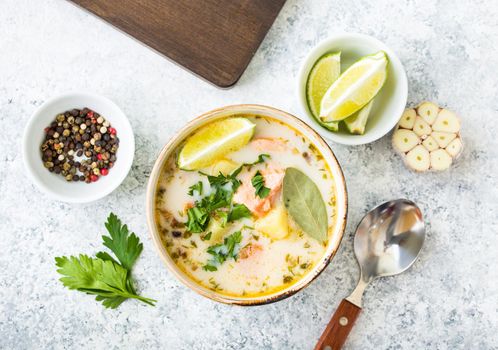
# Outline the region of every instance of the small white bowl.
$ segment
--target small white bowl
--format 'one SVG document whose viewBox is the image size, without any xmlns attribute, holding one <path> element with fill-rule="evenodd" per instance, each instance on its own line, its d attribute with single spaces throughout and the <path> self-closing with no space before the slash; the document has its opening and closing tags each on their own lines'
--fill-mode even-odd
<svg viewBox="0 0 498 350">
<path fill-rule="evenodd" d="M 107 195 L 117 188 L 126 177 L 132 165 L 135 147 L 134 136 L 129 122 L 125 115 L 116 104 L 104 97 L 85 93 L 68 93 L 49 100 L 44 103 L 34 112 L 24 130 L 23 143 L 23 157 L 27 173 L 38 187 L 53 198 L 64 202 L 81 203 L 94 201 Z M 88 184 L 84 182 L 67 182 L 62 176 L 48 171 L 44 166 L 41 156 L 40 148 L 45 136 L 44 129 L 55 119 L 56 115 L 75 108 L 79 109 L 88 108 L 102 115 L 116 130 L 120 141 L 115 164 L 109 171 L 108 176 L 100 176 L 99 181 Z"/>
<path fill-rule="evenodd" d="M 363 34 L 341 33 L 332 36 L 324 40 L 314 47 L 305 59 L 299 73 L 297 91 L 299 103 L 308 122 L 327 140 L 347 145 L 358 145 L 372 142 L 387 134 L 398 122 L 405 108 L 407 101 L 408 87 L 406 73 L 399 59 L 393 51 L 377 39 Z M 306 85 L 309 73 L 315 62 L 325 53 L 341 51 L 341 68 L 342 72 L 363 56 L 375 53 L 381 50 L 385 51 L 389 59 L 388 71 L 386 83 L 376 97 L 374 104 L 363 135 L 356 135 L 348 133 L 342 126 L 338 132 L 329 131 L 320 125 L 313 117 L 308 107 L 306 96 Z"/>
</svg>

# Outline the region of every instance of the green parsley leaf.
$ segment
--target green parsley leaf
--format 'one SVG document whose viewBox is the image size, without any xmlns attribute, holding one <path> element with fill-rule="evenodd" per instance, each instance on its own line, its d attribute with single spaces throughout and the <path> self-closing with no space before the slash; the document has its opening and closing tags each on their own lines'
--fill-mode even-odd
<svg viewBox="0 0 498 350">
<path fill-rule="evenodd" d="M 214 272 L 212 271 L 217 271 L 217 267 L 209 264 L 209 263 L 205 265 L 204 264 L 203 268 L 205 271 L 209 271 Z"/>
<path fill-rule="evenodd" d="M 251 211 L 243 204 L 234 204 L 232 209 L 229 215 L 228 216 L 228 221 L 230 222 L 235 221 L 239 219 L 247 217 L 251 217 Z"/>
<path fill-rule="evenodd" d="M 115 255 L 121 264 L 125 269 L 130 270 L 143 249 L 143 244 L 139 242 L 139 238 L 133 233 L 130 234 L 127 225 L 123 225 L 116 215 L 111 212 L 105 224 L 110 236 L 102 236 L 104 246 L 108 247 Z"/>
<path fill-rule="evenodd" d="M 264 186 L 265 185 L 265 181 L 263 176 L 262 175 L 259 170 L 258 170 L 251 180 L 252 185 L 255 189 L 255 195 L 261 198 L 264 198 L 268 196 L 270 192 L 270 189 Z"/>
<path fill-rule="evenodd" d="M 224 228 L 229 220 L 229 213 L 228 213 L 225 211 L 218 210 L 216 213 L 216 217 L 219 219 L 221 227 Z"/>
<path fill-rule="evenodd" d="M 120 265 L 111 260 L 103 260 L 99 258 L 91 258 L 81 253 L 78 258 L 74 256 L 68 257 L 55 257 L 56 266 L 60 268 L 56 271 L 64 276 L 59 279 L 68 289 L 73 289 L 90 294 L 95 295 L 97 300 L 102 302 L 105 307 L 114 308 L 118 307 L 125 299 L 132 298 L 136 299 L 153 306 L 156 301 L 152 299 L 143 297 L 138 295 L 129 289 L 127 282 L 127 277 L 128 271 Z"/>
<path fill-rule="evenodd" d="M 187 214 L 188 219 L 186 224 L 188 232 L 199 233 L 204 231 L 209 221 L 209 214 L 208 209 L 203 206 L 195 204 L 197 205 L 188 209 Z"/>
<path fill-rule="evenodd" d="M 201 235 L 201 240 L 203 241 L 207 241 L 211 239 L 212 233 L 211 231 L 206 234 L 202 236 Z"/>
<path fill-rule="evenodd" d="M 210 185 L 216 189 L 218 189 L 228 184 L 232 185 L 231 186 L 230 192 L 234 192 L 237 190 L 241 183 L 236 177 L 240 172 L 242 167 L 238 167 L 235 171 L 228 175 L 224 175 L 224 174 L 220 172 L 218 176 L 207 175 Z"/>
<path fill-rule="evenodd" d="M 213 256 L 211 260 L 209 260 L 207 264 L 203 266 L 203 269 L 207 271 L 216 271 L 218 266 L 224 263 L 228 259 L 232 258 L 237 261 L 238 255 L 239 245 L 242 240 L 242 236 L 241 231 L 236 231 L 230 235 L 225 238 L 223 244 L 218 244 L 210 246 L 206 251 Z"/>
<path fill-rule="evenodd" d="M 195 184 L 189 187 L 188 195 L 193 196 L 195 191 L 197 191 L 198 195 L 202 195 L 203 188 L 203 184 L 202 181 L 200 181 Z"/>
<path fill-rule="evenodd" d="M 266 161 L 265 157 L 266 158 L 269 159 L 272 157 L 268 154 L 260 154 L 257 160 L 251 163 L 245 163 L 242 165 L 246 166 L 250 166 L 262 163 Z"/>
<path fill-rule="evenodd" d="M 56 266 L 60 267 L 57 271 L 64 276 L 60 279 L 64 286 L 96 296 L 96 301 L 101 301 L 104 307 L 116 309 L 124 301 L 129 298 L 135 298 L 154 307 L 155 300 L 139 296 L 136 292 L 130 270 L 143 249 L 143 245 L 139 242 L 139 238 L 133 233 L 130 234 L 126 225 L 122 225 L 118 217 L 111 212 L 105 225 L 111 236 L 102 236 L 105 246 L 112 250 L 118 260 L 106 252 L 97 252 L 97 258 L 92 258 L 82 254 L 78 257 L 56 257 Z"/>
</svg>

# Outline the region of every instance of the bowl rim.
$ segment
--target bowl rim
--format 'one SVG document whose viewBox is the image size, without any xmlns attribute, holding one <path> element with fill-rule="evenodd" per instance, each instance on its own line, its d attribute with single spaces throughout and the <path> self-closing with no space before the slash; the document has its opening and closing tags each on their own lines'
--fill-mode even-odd
<svg viewBox="0 0 498 350">
<path fill-rule="evenodd" d="M 381 41 L 374 37 L 366 34 L 345 32 L 336 32 L 322 40 L 312 48 L 302 61 L 298 73 L 296 92 L 299 106 L 307 119 L 321 136 L 327 140 L 337 143 L 349 146 L 361 145 L 373 142 L 385 136 L 394 128 L 406 107 L 408 96 L 408 81 L 405 69 L 401 61 L 394 51 Z M 317 59 L 330 50 L 336 41 L 345 39 L 357 42 L 363 42 L 367 45 L 377 46 L 387 53 L 392 68 L 394 73 L 398 79 L 396 86 L 401 92 L 401 97 L 397 110 L 399 114 L 398 118 L 385 119 L 384 126 L 377 134 L 367 133 L 363 135 L 346 135 L 341 134 L 340 137 L 332 132 L 325 129 L 316 121 L 309 110 L 306 98 L 306 84 L 309 73 Z"/>
<path fill-rule="evenodd" d="M 342 169 L 331 148 L 315 130 L 300 119 L 280 109 L 258 104 L 238 104 L 217 108 L 202 114 L 190 121 L 171 138 L 164 146 L 159 153 L 149 176 L 146 195 L 146 210 L 148 231 L 151 236 L 158 255 L 171 273 L 183 284 L 197 293 L 212 300 L 226 304 L 249 306 L 268 304 L 290 297 L 307 286 L 323 272 L 337 252 L 342 241 L 346 227 L 348 208 L 348 197 L 345 179 Z M 225 117 L 230 114 L 257 113 L 263 114 L 266 110 L 271 118 L 271 113 L 280 115 L 292 128 L 302 127 L 316 138 L 315 146 L 318 142 L 322 148 L 328 154 L 322 154 L 336 177 L 335 184 L 338 201 L 341 197 L 343 202 L 335 204 L 342 207 L 343 214 L 337 213 L 334 235 L 337 235 L 334 246 L 332 246 L 333 239 L 329 241 L 326 252 L 317 265 L 298 281 L 289 287 L 270 294 L 248 298 L 226 295 L 205 288 L 181 271 L 172 260 L 166 250 L 156 229 L 154 208 L 155 190 L 159 175 L 164 163 L 177 145 L 193 132 L 210 121 Z"/>
<path fill-rule="evenodd" d="M 134 159 L 135 147 L 135 142 L 133 130 L 129 121 L 125 114 L 120 107 L 107 97 L 93 93 L 73 91 L 52 97 L 42 103 L 31 115 L 23 130 L 22 145 L 22 156 L 25 170 L 31 181 L 44 193 L 53 199 L 68 203 L 89 203 L 100 199 L 112 193 L 124 180 L 127 176 L 131 168 Z M 131 156 L 128 156 L 128 164 L 126 164 L 121 173 L 110 173 L 116 179 L 105 189 L 98 191 L 93 191 L 93 193 L 85 197 L 71 196 L 67 196 L 53 190 L 50 186 L 46 186 L 36 175 L 37 171 L 28 159 L 27 155 L 29 152 L 29 146 L 33 142 L 30 136 L 35 134 L 34 124 L 39 117 L 52 105 L 71 98 L 82 100 L 97 100 L 112 107 L 118 112 L 115 116 L 121 121 L 129 132 L 130 136 L 125 142 L 129 142 L 131 149 Z M 124 162 L 127 158 L 120 160 Z"/>
</svg>

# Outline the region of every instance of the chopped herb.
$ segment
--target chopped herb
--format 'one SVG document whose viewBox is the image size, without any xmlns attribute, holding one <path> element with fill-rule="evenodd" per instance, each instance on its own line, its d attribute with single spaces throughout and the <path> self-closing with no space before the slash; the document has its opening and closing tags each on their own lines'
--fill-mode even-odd
<svg viewBox="0 0 498 350">
<path fill-rule="evenodd" d="M 263 176 L 262 175 L 259 170 L 258 170 L 254 176 L 251 180 L 252 185 L 255 189 L 255 195 L 261 198 L 264 198 L 268 196 L 270 192 L 270 189 L 264 186 L 265 185 L 265 181 Z"/>
<path fill-rule="evenodd" d="M 224 228 L 229 220 L 229 215 L 226 211 L 222 211 L 220 210 L 216 212 L 216 215 L 220 222 L 221 227 Z"/>
<path fill-rule="evenodd" d="M 194 240 L 191 240 L 190 242 L 193 248 L 197 248 L 197 245 Z"/>
<path fill-rule="evenodd" d="M 216 282 L 212 276 L 208 281 L 209 281 L 209 283 L 214 287 L 210 289 L 217 290 L 221 290 L 223 289 L 219 288 L 219 283 Z"/>
<path fill-rule="evenodd" d="M 263 163 L 267 160 L 265 158 L 269 159 L 272 157 L 268 154 L 260 154 L 257 160 L 251 163 L 244 163 L 243 166 L 250 166 L 262 163 Z"/>
<path fill-rule="evenodd" d="M 251 211 L 243 204 L 234 204 L 232 209 L 229 215 L 228 216 L 228 221 L 230 222 L 235 221 L 242 218 L 251 217 Z"/>
<path fill-rule="evenodd" d="M 201 235 L 201 240 L 203 241 L 207 241 L 211 239 L 212 232 L 211 231 L 206 234 L 202 236 Z"/>
<path fill-rule="evenodd" d="M 213 256 L 203 268 L 204 270 L 209 271 L 216 271 L 218 266 L 224 263 L 227 259 L 232 258 L 237 261 L 238 255 L 239 245 L 242 240 L 242 236 L 241 231 L 236 231 L 230 235 L 225 238 L 223 244 L 218 244 L 210 246 L 206 251 Z"/>
<path fill-rule="evenodd" d="M 283 277 L 283 283 L 288 284 L 286 283 L 290 283 L 293 279 L 293 278 L 294 277 L 290 276 L 287 275 Z"/>
<path fill-rule="evenodd" d="M 187 213 L 188 219 L 186 225 L 189 232 L 199 233 L 204 231 L 208 223 L 209 215 L 208 209 L 203 205 L 195 206 L 188 209 Z"/>
<path fill-rule="evenodd" d="M 225 175 L 220 172 L 219 175 L 215 176 L 211 175 L 207 175 L 210 185 L 216 189 L 216 188 L 220 188 L 228 184 L 231 184 L 232 188 L 231 189 L 232 192 L 235 192 L 241 184 L 240 180 L 236 179 L 236 177 L 240 172 L 242 169 L 242 167 L 237 168 L 235 171 L 228 175 Z"/>
<path fill-rule="evenodd" d="M 188 195 L 193 196 L 195 191 L 197 191 L 198 195 L 202 195 L 203 188 L 203 184 L 202 181 L 200 181 L 195 184 L 189 187 Z"/>
<path fill-rule="evenodd" d="M 221 173 L 217 176 L 202 174 L 207 176 L 212 190 L 210 194 L 195 202 L 193 207 L 188 209 L 187 214 L 188 217 L 186 225 L 189 232 L 198 233 L 204 232 L 209 222 L 211 216 L 215 215 L 220 218 L 222 227 L 224 227 L 228 221 L 233 221 L 241 218 L 250 216 L 250 211 L 244 206 L 238 205 L 234 205 L 230 213 L 227 212 L 232 204 L 233 195 L 241 183 L 236 177 L 240 172 L 242 167 L 240 167 L 228 176 Z M 193 189 L 192 187 L 197 186 L 202 190 L 202 182 L 199 182 L 190 188 L 191 192 L 199 190 L 197 188 Z"/>
<path fill-rule="evenodd" d="M 209 263 L 205 265 L 204 264 L 203 268 L 205 271 L 209 271 L 214 272 L 212 271 L 217 271 L 217 267 L 209 264 Z"/>
</svg>

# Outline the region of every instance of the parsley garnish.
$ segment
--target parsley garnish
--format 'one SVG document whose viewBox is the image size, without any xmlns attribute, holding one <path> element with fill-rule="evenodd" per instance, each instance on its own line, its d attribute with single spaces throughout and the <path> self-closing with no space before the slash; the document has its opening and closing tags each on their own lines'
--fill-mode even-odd
<svg viewBox="0 0 498 350">
<path fill-rule="evenodd" d="M 242 165 L 246 166 L 250 166 L 258 164 L 265 162 L 266 159 L 265 158 L 269 159 L 271 158 L 269 154 L 260 154 L 255 162 L 249 163 L 245 163 Z"/>
<path fill-rule="evenodd" d="M 188 209 L 187 213 L 188 219 L 186 224 L 188 232 L 199 233 L 204 232 L 209 222 L 211 216 L 215 215 L 220 218 L 223 226 L 225 225 L 227 221 L 230 221 L 228 212 L 232 204 L 232 198 L 234 193 L 241 184 L 239 180 L 236 177 L 240 172 L 242 168 L 240 167 L 228 176 L 221 173 L 217 176 L 207 175 L 210 186 L 212 190 L 210 194 L 195 202 L 194 207 Z M 240 207 L 235 210 L 240 211 Z M 239 217 L 243 217 L 238 214 Z"/>
<path fill-rule="evenodd" d="M 244 166 L 250 166 L 264 162 L 271 157 L 267 154 L 260 154 L 257 160 L 252 163 L 244 163 L 230 174 L 226 175 L 220 172 L 217 176 L 206 174 L 200 171 L 200 174 L 207 176 L 209 184 L 212 190 L 210 194 L 195 202 L 193 207 L 188 209 L 186 226 L 188 231 L 194 233 L 199 233 L 204 232 L 209 223 L 210 217 L 214 215 L 220 218 L 223 227 L 229 222 L 242 218 L 252 216 L 250 211 L 244 204 L 234 204 L 232 207 L 232 201 L 233 195 L 242 183 L 237 179 L 237 175 L 241 172 Z M 264 179 L 258 170 L 257 175 L 259 174 L 258 187 L 255 184 L 255 177 L 251 180 L 257 190 L 256 194 L 263 198 L 268 195 L 270 190 L 264 186 Z M 199 182 L 190 187 L 188 194 L 193 195 L 196 191 L 202 196 L 203 186 L 201 180 Z"/>
<path fill-rule="evenodd" d="M 198 205 L 196 202 L 196 206 L 188 209 L 187 213 L 188 219 L 186 224 L 188 232 L 199 233 L 204 231 L 208 223 L 209 217 L 209 213 L 207 209 L 202 205 Z"/>
<path fill-rule="evenodd" d="M 215 176 L 211 175 L 207 175 L 210 185 L 215 188 L 219 188 L 224 186 L 228 184 L 231 184 L 231 191 L 234 192 L 237 190 L 241 183 L 240 182 L 236 177 L 240 172 L 242 170 L 242 166 L 238 168 L 235 171 L 228 175 L 225 175 L 220 172 L 219 175 Z"/>
<path fill-rule="evenodd" d="M 129 298 L 137 299 L 147 304 L 154 306 L 155 300 L 139 296 L 134 288 L 130 270 L 143 249 L 143 245 L 139 241 L 138 237 L 134 233 L 130 234 L 126 225 L 122 225 L 118 217 L 111 212 L 105 225 L 111 236 L 102 236 L 104 243 L 114 254 L 117 260 L 106 252 L 98 252 L 96 259 L 83 254 L 68 257 L 64 256 L 55 258 L 58 273 L 64 276 L 59 279 L 65 287 L 96 296 L 96 300 L 101 302 L 107 308 L 116 308 L 124 301 Z"/>
<path fill-rule="evenodd" d="M 270 192 L 270 189 L 264 186 L 265 184 L 265 180 L 259 170 L 258 170 L 254 176 L 251 180 L 252 185 L 255 189 L 255 195 L 261 197 L 259 198 L 264 198 L 268 196 Z"/>
<path fill-rule="evenodd" d="M 247 217 L 251 217 L 251 213 L 249 209 L 243 204 L 234 204 L 232 209 L 229 215 L 228 216 L 228 221 L 230 222 L 235 221 L 239 219 Z"/>
<path fill-rule="evenodd" d="M 201 240 L 203 241 L 207 241 L 211 239 L 212 232 L 211 231 L 206 234 L 202 236 L 201 235 Z"/>
<path fill-rule="evenodd" d="M 202 195 L 203 185 L 202 181 L 200 181 L 195 184 L 189 187 L 188 195 L 192 196 L 194 195 L 194 191 L 197 191 L 198 195 Z"/>
<path fill-rule="evenodd" d="M 237 261 L 238 255 L 239 245 L 242 240 L 242 236 L 241 231 L 236 231 L 230 235 L 225 238 L 223 244 L 218 244 L 211 246 L 206 251 L 213 256 L 211 260 L 209 260 L 207 264 L 203 266 L 203 269 L 207 271 L 217 271 L 217 267 L 223 263 L 228 259 L 232 258 Z"/>
<path fill-rule="evenodd" d="M 219 210 L 219 211 L 216 212 L 216 216 L 218 220 L 219 219 L 221 227 L 224 228 L 229 220 L 229 215 L 227 212 Z"/>
<path fill-rule="evenodd" d="M 217 271 L 217 267 L 209 264 L 209 263 L 205 265 L 204 264 L 203 269 L 206 271 Z"/>
</svg>

